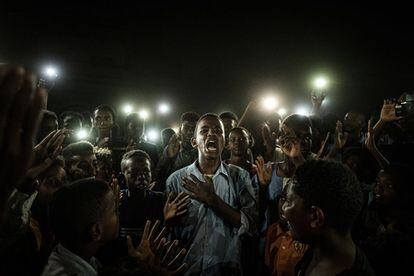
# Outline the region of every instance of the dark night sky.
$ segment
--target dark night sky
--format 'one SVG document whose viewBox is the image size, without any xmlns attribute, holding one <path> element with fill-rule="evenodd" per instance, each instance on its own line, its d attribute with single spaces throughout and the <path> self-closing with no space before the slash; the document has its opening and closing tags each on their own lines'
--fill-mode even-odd
<svg viewBox="0 0 414 276">
<path fill-rule="evenodd" d="M 92 8 L 84 10 L 84 14 L 75 14 L 69 9 L 58 12 L 48 12 L 41 16 L 30 13 L 12 13 L 2 16 L 0 31 L 0 62 L 20 63 L 39 69 L 43 64 L 54 63 L 60 68 L 61 75 L 49 98 L 49 108 L 58 112 L 76 106 L 90 109 L 101 103 L 110 103 L 117 108 L 130 99 L 138 106 L 153 106 L 160 100 L 173 102 L 176 115 L 187 110 L 194 110 L 202 113 L 210 111 L 217 112 L 229 109 L 240 113 L 249 100 L 259 97 L 265 89 L 274 89 L 288 103 L 309 103 L 310 80 L 316 73 L 325 73 L 331 80 L 328 110 L 342 112 L 351 108 L 363 109 L 367 112 L 380 106 L 383 97 L 396 97 L 402 92 L 414 89 L 413 21 L 411 17 L 400 9 L 373 7 L 369 9 L 356 6 L 342 7 L 316 5 L 298 8 L 284 8 L 260 6 L 228 7 L 213 5 L 194 6 L 169 4 L 138 7 L 121 13 L 92 12 Z"/>
</svg>

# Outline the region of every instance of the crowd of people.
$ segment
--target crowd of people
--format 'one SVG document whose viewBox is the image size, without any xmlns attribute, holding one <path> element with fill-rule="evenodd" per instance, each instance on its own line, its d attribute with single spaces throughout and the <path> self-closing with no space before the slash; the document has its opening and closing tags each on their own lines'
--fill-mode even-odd
<svg viewBox="0 0 414 276">
<path fill-rule="evenodd" d="M 343 115 L 323 112 L 324 94 L 315 95 L 311 99 L 314 108 L 311 116 L 292 114 L 282 117 L 275 113 L 264 114 L 256 101 L 250 102 L 240 117 L 232 112 L 198 114 L 192 110 L 181 114 L 178 133 L 169 127 L 161 132 L 162 142 L 157 145 L 146 141 L 139 115 L 132 112 L 121 122 L 111 105 L 99 105 L 92 111 L 68 111 L 58 114 L 44 108 L 45 89 L 39 86 L 36 76 L 24 68 L 9 66 L 0 68 L 0 157 L 1 161 L 0 174 L 0 275 L 399 275 L 410 270 L 411 250 L 413 243 L 414 217 L 409 205 L 414 201 L 413 178 L 414 118 L 412 94 L 402 94 L 398 100 L 384 100 L 376 115 L 366 118 L 364 111 L 351 110 Z M 88 140 L 79 140 L 74 132 L 81 128 L 91 130 Z"/>
</svg>

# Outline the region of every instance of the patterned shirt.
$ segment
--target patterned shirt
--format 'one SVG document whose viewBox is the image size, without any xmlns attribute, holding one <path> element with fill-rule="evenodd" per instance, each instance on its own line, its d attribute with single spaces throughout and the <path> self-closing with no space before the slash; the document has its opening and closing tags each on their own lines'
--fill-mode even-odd
<svg viewBox="0 0 414 276">
<path fill-rule="evenodd" d="M 241 243 L 239 238 L 242 233 L 255 234 L 258 212 L 250 177 L 248 172 L 234 165 L 228 165 L 222 162 L 216 172 L 212 177 L 215 193 L 228 205 L 241 213 L 241 226 L 237 228 L 215 214 L 213 210 L 197 200 L 192 199 L 188 207 L 188 214 L 182 217 L 178 226 L 173 227 L 172 237 L 180 240 L 183 246 L 189 250 L 185 260 L 190 266 L 187 275 L 192 274 L 217 274 L 228 268 L 240 269 L 240 247 Z M 203 175 L 198 169 L 197 161 L 192 164 L 182 169 L 177 171 L 168 178 L 167 183 L 167 191 L 176 193 L 185 192 L 189 193 L 182 185 L 181 177 L 188 177 L 191 173 L 201 181 L 205 181 Z"/>
</svg>

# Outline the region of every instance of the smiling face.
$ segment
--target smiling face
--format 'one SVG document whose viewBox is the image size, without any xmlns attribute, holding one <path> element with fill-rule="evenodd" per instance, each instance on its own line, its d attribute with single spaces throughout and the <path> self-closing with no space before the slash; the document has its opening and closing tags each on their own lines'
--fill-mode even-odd
<svg viewBox="0 0 414 276">
<path fill-rule="evenodd" d="M 193 147 L 198 148 L 199 155 L 201 158 L 212 159 L 220 159 L 224 146 L 225 137 L 224 136 L 224 127 L 222 121 L 218 117 L 210 116 L 206 116 L 198 122 L 196 129 L 196 137 L 192 141 Z"/>
</svg>

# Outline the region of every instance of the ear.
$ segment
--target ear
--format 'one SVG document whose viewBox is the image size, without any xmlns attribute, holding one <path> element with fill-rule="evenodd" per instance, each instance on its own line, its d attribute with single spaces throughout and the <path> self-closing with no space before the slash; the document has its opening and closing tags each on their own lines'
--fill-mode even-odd
<svg viewBox="0 0 414 276">
<path fill-rule="evenodd" d="M 311 217 L 310 224 L 311 228 L 318 228 L 324 225 L 324 219 L 325 221 L 324 214 L 324 213 L 322 209 L 316 206 L 312 206 L 311 209 Z"/>
<path fill-rule="evenodd" d="M 196 139 L 194 137 L 192 138 L 191 139 L 191 144 L 193 148 L 197 148 L 198 146 Z"/>
<path fill-rule="evenodd" d="M 98 241 L 102 239 L 102 234 L 103 236 L 102 229 L 102 228 L 100 224 L 99 223 L 95 223 L 91 225 L 89 229 L 89 236 L 92 241 Z"/>
</svg>

